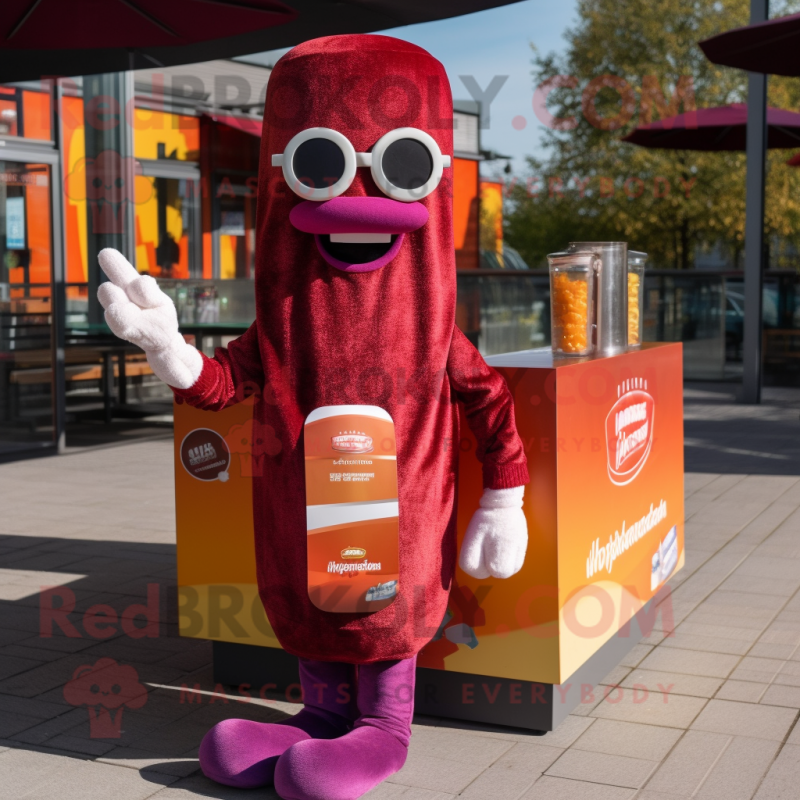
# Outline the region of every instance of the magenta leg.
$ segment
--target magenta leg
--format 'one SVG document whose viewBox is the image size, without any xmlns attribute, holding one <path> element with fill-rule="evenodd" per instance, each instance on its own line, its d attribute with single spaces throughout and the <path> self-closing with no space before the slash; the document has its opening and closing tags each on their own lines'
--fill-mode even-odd
<svg viewBox="0 0 800 800">
<path fill-rule="evenodd" d="M 300 675 L 304 706 L 298 714 L 280 723 L 260 723 L 243 719 L 227 719 L 214 726 L 203 738 L 199 753 L 200 766 L 207 777 L 219 783 L 240 788 L 257 788 L 272 784 L 278 757 L 292 745 L 304 740 L 336 738 L 348 732 L 357 716 L 355 678 L 355 666 L 347 664 L 300 659 Z"/>
<path fill-rule="evenodd" d="M 358 708 L 360 715 L 352 731 L 334 741 L 304 740 L 290 747 L 279 759 L 274 778 L 276 790 L 283 800 L 355 800 L 399 770 L 405 764 L 411 732 L 416 658 L 358 666 Z"/>
</svg>

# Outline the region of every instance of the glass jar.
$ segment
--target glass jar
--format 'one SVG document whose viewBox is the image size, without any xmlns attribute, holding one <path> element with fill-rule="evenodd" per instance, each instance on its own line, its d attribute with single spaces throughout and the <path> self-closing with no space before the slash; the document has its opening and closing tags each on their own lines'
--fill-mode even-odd
<svg viewBox="0 0 800 800">
<path fill-rule="evenodd" d="M 595 274 L 598 258 L 596 253 L 569 253 L 563 252 L 548 255 L 550 273 L 552 346 L 554 356 L 585 356 L 594 353 L 594 296 Z"/>
<path fill-rule="evenodd" d="M 616 242 L 589 241 L 585 242 L 570 242 L 567 248 L 568 253 L 592 253 L 597 255 L 595 294 L 594 300 L 595 310 L 595 352 L 602 356 L 609 356 L 624 352 L 627 348 L 627 242 Z"/>
<path fill-rule="evenodd" d="M 627 326 L 628 334 L 628 348 L 641 348 L 643 329 L 643 315 L 642 310 L 643 302 L 644 272 L 647 259 L 647 253 L 635 251 L 628 251 L 627 260 L 627 291 L 628 299 L 627 306 L 628 322 Z"/>
</svg>

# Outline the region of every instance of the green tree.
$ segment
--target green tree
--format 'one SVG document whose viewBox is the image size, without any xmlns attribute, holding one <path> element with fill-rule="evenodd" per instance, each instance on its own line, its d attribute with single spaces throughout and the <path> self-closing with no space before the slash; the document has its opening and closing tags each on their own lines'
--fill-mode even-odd
<svg viewBox="0 0 800 800">
<path fill-rule="evenodd" d="M 748 0 L 659 0 L 579 0 L 577 24 L 565 33 L 567 45 L 564 55 L 534 53 L 532 74 L 535 86 L 550 86 L 546 111 L 554 118 L 544 138 L 548 156 L 544 161 L 529 160 L 530 175 L 511 186 L 505 237 L 532 266 L 542 266 L 545 254 L 561 248 L 570 240 L 627 240 L 632 248 L 649 251 L 653 267 L 691 268 L 697 248 L 723 247 L 734 264 L 743 248 L 745 200 L 745 157 L 743 153 L 659 150 L 634 146 L 620 140 L 638 125 L 696 107 L 708 107 L 746 101 L 747 73 L 710 64 L 697 44 L 701 39 L 748 22 Z M 800 245 L 800 171 L 784 166 L 791 152 L 782 150 L 770 152 L 766 228 L 769 239 Z M 770 103 L 787 109 L 800 108 L 800 82 L 795 79 L 770 78 Z M 785 3 L 781 11 L 788 14 L 799 3 Z"/>
</svg>

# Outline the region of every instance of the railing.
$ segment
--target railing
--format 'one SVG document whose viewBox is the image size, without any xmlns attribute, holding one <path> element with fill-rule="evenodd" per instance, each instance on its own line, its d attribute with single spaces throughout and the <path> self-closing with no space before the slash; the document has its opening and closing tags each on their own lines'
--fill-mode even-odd
<svg viewBox="0 0 800 800">
<path fill-rule="evenodd" d="M 744 311 L 743 274 L 735 272 L 648 270 L 645 274 L 643 306 L 644 341 L 680 341 L 684 343 L 684 374 L 689 379 L 719 380 L 740 375 Z M 480 270 L 458 272 L 457 324 L 485 356 L 550 344 L 550 300 L 549 277 L 545 271 Z M 765 377 L 779 382 L 800 380 L 800 332 L 800 275 L 792 271 L 766 272 L 763 299 Z M 255 318 L 255 297 L 253 280 L 190 280 L 159 280 L 159 284 L 174 299 L 182 324 L 223 323 L 249 323 Z M 79 314 L 88 300 L 76 296 L 68 301 L 68 315 Z"/>
<path fill-rule="evenodd" d="M 684 374 L 688 379 L 715 380 L 737 377 L 741 372 L 741 350 L 744 314 L 743 275 L 736 272 L 649 270 L 645 273 L 643 307 L 644 341 L 681 341 L 684 345 Z M 485 270 L 458 273 L 458 323 L 484 355 L 550 344 L 550 294 L 548 274 L 542 270 L 520 271 Z M 773 382 L 794 382 L 800 379 L 800 336 L 793 332 L 800 332 L 800 275 L 785 270 L 766 273 L 763 297 L 764 346 L 765 378 Z"/>
</svg>

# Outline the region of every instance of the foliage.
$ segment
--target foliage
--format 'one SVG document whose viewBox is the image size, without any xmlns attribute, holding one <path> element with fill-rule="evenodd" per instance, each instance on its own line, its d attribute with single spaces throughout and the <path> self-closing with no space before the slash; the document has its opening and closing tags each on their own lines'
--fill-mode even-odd
<svg viewBox="0 0 800 800">
<path fill-rule="evenodd" d="M 549 157 L 544 161 L 529 159 L 529 174 L 509 185 L 505 237 L 532 266 L 543 266 L 545 253 L 561 249 L 570 240 L 627 240 L 631 248 L 649 251 L 652 266 L 684 268 L 692 266 L 697 249 L 720 248 L 732 266 L 738 262 L 743 246 L 745 207 L 745 153 L 660 150 L 635 146 L 619 140 L 640 124 L 689 109 L 747 101 L 747 73 L 712 65 L 696 43 L 713 35 L 748 22 L 748 0 L 578 0 L 578 23 L 564 34 L 568 45 L 563 55 L 534 53 L 532 74 L 535 87 L 552 82 L 546 108 L 553 117 L 575 121 L 552 122 L 543 139 Z M 784 166 L 793 151 L 776 150 L 769 153 L 765 230 L 770 242 L 790 254 L 800 247 L 800 170 Z M 769 84 L 770 105 L 800 111 L 800 80 L 772 77 Z M 793 13 L 798 3 L 787 2 L 777 13 Z"/>
</svg>

